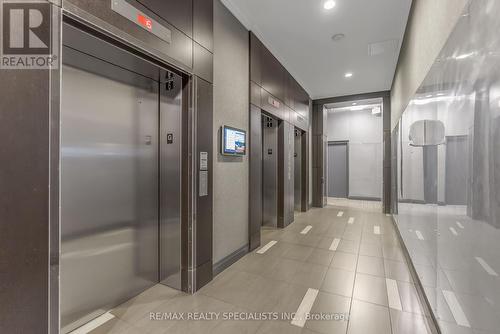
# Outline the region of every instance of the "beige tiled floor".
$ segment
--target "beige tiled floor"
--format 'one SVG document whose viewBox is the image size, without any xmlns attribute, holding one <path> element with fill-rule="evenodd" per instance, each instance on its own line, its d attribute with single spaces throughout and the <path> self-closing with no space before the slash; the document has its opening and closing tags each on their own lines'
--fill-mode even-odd
<svg viewBox="0 0 500 334">
<path fill-rule="evenodd" d="M 323 209 L 313 209 L 306 213 L 297 214 L 295 222 L 283 230 L 262 230 L 262 245 L 276 239 L 276 244 L 263 254 L 253 252 L 248 254 L 219 275 L 194 295 L 187 295 L 164 286 L 158 285 L 111 311 L 116 317 L 90 333 L 245 333 L 250 334 L 275 333 L 419 334 L 429 333 L 412 280 L 390 218 L 382 214 L 360 208 L 329 206 Z M 311 309 L 311 314 L 346 314 L 347 320 L 307 320 L 303 327 L 293 326 L 290 320 L 249 320 L 245 321 L 227 320 L 198 321 L 190 320 L 150 320 L 150 312 L 236 312 L 231 314 L 263 312 L 296 312 L 309 288 L 319 290 Z M 389 308 L 386 278 L 394 279 L 397 283 L 402 310 Z M 336 251 L 328 250 L 336 237 L 341 240 Z M 313 228 L 305 235 L 299 233 L 309 224 Z M 380 234 L 374 234 L 374 226 L 380 226 Z M 356 218 L 353 224 L 347 224 L 350 217 Z M 344 212 L 343 217 L 336 217 L 339 210 Z"/>
</svg>

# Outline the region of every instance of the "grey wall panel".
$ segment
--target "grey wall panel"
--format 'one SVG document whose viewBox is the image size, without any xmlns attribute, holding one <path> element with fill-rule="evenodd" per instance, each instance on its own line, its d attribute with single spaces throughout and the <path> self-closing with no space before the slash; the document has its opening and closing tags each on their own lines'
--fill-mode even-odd
<svg viewBox="0 0 500 334">
<path fill-rule="evenodd" d="M 190 37 L 172 25 L 167 22 L 158 15 L 143 6 L 139 2 L 134 3 L 136 7 L 159 22 L 171 31 L 172 35 L 171 43 L 167 43 L 119 14 L 111 10 L 111 1 L 65 0 L 64 5 L 68 10 L 75 6 L 79 9 L 98 19 L 98 24 L 102 24 L 104 28 L 110 27 L 128 35 L 136 39 L 139 43 L 134 47 L 141 47 L 140 43 L 160 54 L 162 60 L 175 64 L 179 63 L 182 68 L 192 69 L 193 61 L 193 43 Z M 192 9 L 189 14 L 192 15 Z M 179 1 L 174 2 L 181 3 Z"/>
<path fill-rule="evenodd" d="M 247 144 L 247 155 L 239 158 L 221 156 L 219 141 L 212 149 L 214 157 L 214 242 L 213 247 L 215 264 L 248 244 L 249 236 L 249 159 L 254 152 L 252 148 L 248 146 L 254 144 L 249 123 L 249 55 L 248 32 L 220 1 L 215 1 L 214 6 L 214 109 L 213 134 L 214 138 L 218 138 L 221 125 L 227 125 L 246 130 L 249 141 Z M 260 129 L 260 114 L 258 125 Z"/>
<path fill-rule="evenodd" d="M 193 38 L 193 0 L 181 0 L 183 1 L 175 0 L 136 0 L 165 20 L 174 26 L 188 36 Z M 197 11 L 201 9 L 195 7 Z M 197 25 L 200 23 L 195 21 Z M 195 1 L 199 3 L 199 0 Z"/>
<path fill-rule="evenodd" d="M 193 59 L 193 68 L 194 74 L 211 83 L 213 82 L 213 54 L 203 47 L 197 43 L 193 43 L 194 48 Z"/>
<path fill-rule="evenodd" d="M 369 111 L 359 111 L 329 112 L 327 130 L 329 141 L 349 141 L 349 192 L 348 196 L 353 197 L 378 198 L 382 199 L 383 175 L 383 153 L 382 149 L 383 121 L 382 117 L 374 115 Z"/>
<path fill-rule="evenodd" d="M 469 145 L 467 136 L 457 136 L 455 137 L 447 137 L 446 148 L 445 187 L 445 203 L 448 205 L 467 205 L 467 192 L 468 162 L 469 159 L 468 154 L 468 147 Z"/>
<path fill-rule="evenodd" d="M 213 53 L 213 32 L 214 4 L 214 0 L 193 0 L 193 37 L 194 41 L 198 43 Z"/>
</svg>

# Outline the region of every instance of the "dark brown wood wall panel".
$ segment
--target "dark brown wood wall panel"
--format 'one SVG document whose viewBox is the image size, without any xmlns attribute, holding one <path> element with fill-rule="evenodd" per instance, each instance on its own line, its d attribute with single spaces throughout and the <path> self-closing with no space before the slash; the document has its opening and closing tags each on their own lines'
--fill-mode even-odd
<svg viewBox="0 0 500 334">
<path fill-rule="evenodd" d="M 259 39 L 252 33 L 250 33 L 250 80 L 259 86 L 262 86 L 262 78 L 261 57 L 261 51 L 263 46 Z"/>
<path fill-rule="evenodd" d="M 143 5 L 171 24 L 191 38 L 193 37 L 193 0 L 135 0 Z"/>
<path fill-rule="evenodd" d="M 249 250 L 252 251 L 260 246 L 260 233 L 262 222 L 262 131 L 261 110 L 259 107 L 251 105 L 250 108 L 250 152 L 249 161 L 250 165 L 249 186 L 249 197 L 250 201 L 249 206 Z"/>
<path fill-rule="evenodd" d="M 264 48 L 261 51 L 261 58 L 262 88 L 263 88 L 270 93 L 280 100 L 284 102 L 285 90 L 285 71 L 278 60 L 276 59 L 268 49 Z"/>
<path fill-rule="evenodd" d="M 2 164 L 0 170 L 0 262 L 0 333 L 44 334 L 48 332 L 49 309 L 49 187 L 50 89 L 49 70 L 0 70 L 0 160 Z"/>
<path fill-rule="evenodd" d="M 196 127 L 197 149 L 195 160 L 197 174 L 200 170 L 200 162 L 199 160 L 200 152 L 208 152 L 208 196 L 199 196 L 199 183 L 196 188 L 196 259 L 195 263 L 197 274 L 196 290 L 200 288 L 211 280 L 213 275 L 213 249 L 212 245 L 213 241 L 213 126 L 213 91 L 212 86 L 209 82 L 196 77 L 195 82 L 197 129 Z"/>
<path fill-rule="evenodd" d="M 209 51 L 213 53 L 213 0 L 193 0 L 193 37 L 194 41 L 201 45 Z"/>
</svg>

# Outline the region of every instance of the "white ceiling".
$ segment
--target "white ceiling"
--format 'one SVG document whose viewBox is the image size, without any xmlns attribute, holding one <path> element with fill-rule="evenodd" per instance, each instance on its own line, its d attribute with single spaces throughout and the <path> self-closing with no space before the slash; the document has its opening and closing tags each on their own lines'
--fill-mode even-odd
<svg viewBox="0 0 500 334">
<path fill-rule="evenodd" d="M 331 10 L 324 10 L 323 5 L 325 0 L 221 0 L 226 6 L 248 29 L 253 31 L 280 61 L 302 86 L 306 89 L 313 99 L 390 90 L 412 0 L 336 0 L 336 6 Z M 395 40 L 394 48 L 378 55 L 369 56 L 369 44 Z M 346 37 L 338 42 L 333 42 L 331 36 L 342 32 Z M 353 72 L 353 77 L 349 79 L 344 78 L 345 72 Z"/>
</svg>

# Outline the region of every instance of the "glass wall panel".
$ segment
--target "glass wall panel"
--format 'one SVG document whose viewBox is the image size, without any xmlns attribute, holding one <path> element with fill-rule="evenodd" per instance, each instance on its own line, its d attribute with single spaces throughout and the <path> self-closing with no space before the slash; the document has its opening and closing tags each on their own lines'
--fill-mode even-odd
<svg viewBox="0 0 500 334">
<path fill-rule="evenodd" d="M 395 219 L 434 314 L 443 333 L 500 333 L 500 209 L 500 0 L 473 0 L 461 17 L 423 83 L 403 114 L 393 134 L 393 180 L 398 182 L 393 191 L 398 203 L 394 203 Z"/>
</svg>

